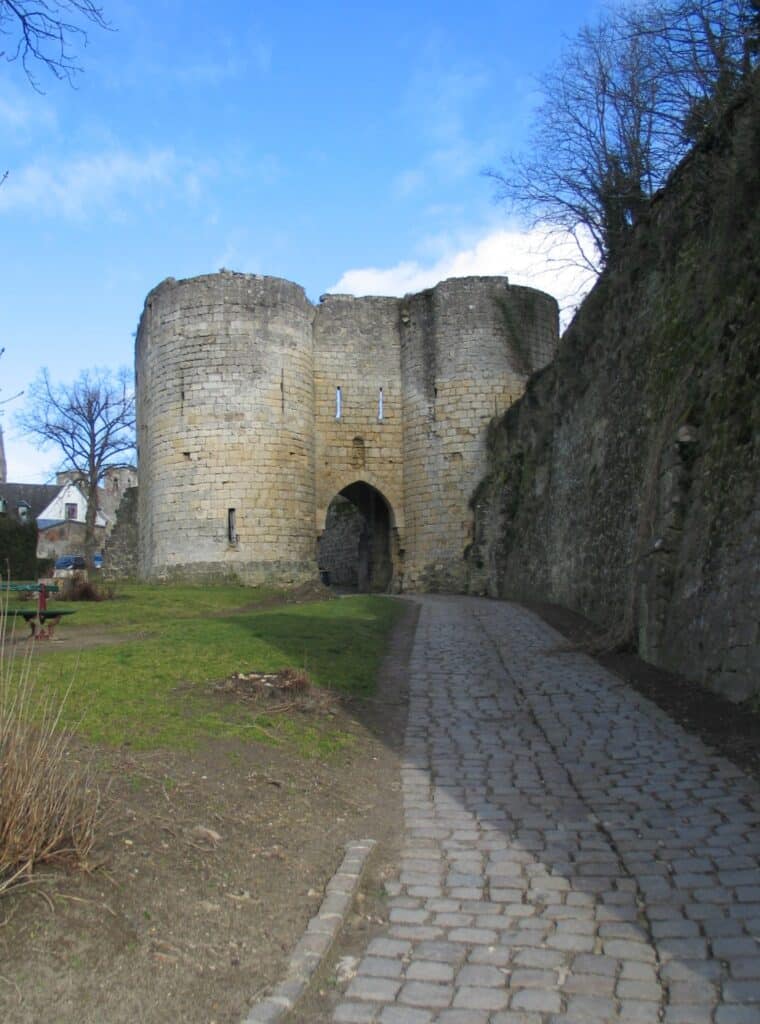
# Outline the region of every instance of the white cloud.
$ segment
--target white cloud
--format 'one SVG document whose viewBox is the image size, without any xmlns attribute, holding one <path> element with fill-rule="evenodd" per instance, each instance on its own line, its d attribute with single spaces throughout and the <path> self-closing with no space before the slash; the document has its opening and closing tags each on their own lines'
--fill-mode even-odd
<svg viewBox="0 0 760 1024">
<path fill-rule="evenodd" d="M 434 262 L 424 265 L 415 260 L 406 260 L 388 268 L 365 267 L 348 270 L 328 292 L 345 293 L 357 295 L 402 295 L 432 287 L 440 281 L 453 277 L 500 275 L 507 276 L 512 284 L 534 287 L 552 294 L 559 302 L 563 327 L 568 322 L 578 304 L 593 283 L 594 277 L 590 272 L 572 262 L 576 258 L 573 240 L 567 236 L 561 238 L 546 229 L 538 228 L 530 231 L 510 230 L 492 230 L 467 247 L 446 246 L 442 239 L 436 239 L 436 249 L 447 248 Z"/>
<path fill-rule="evenodd" d="M 124 196 L 132 196 L 158 186 L 165 186 L 173 182 L 181 169 L 180 162 L 171 149 L 149 150 L 143 155 L 116 150 L 86 156 L 52 165 L 48 163 L 31 164 L 18 170 L 11 169 L 9 176 L 0 192 L 0 210 L 31 208 L 36 212 L 78 219 L 93 210 L 102 208 Z"/>
</svg>

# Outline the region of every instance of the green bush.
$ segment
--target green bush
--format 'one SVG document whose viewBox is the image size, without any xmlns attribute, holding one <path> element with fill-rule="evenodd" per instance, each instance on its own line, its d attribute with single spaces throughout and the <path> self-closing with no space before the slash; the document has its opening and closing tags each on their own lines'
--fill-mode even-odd
<svg viewBox="0 0 760 1024">
<path fill-rule="evenodd" d="M 0 571 L 4 577 L 8 576 L 13 580 L 36 579 L 38 575 L 37 542 L 37 528 L 35 522 L 21 523 L 9 516 L 0 516 Z"/>
</svg>

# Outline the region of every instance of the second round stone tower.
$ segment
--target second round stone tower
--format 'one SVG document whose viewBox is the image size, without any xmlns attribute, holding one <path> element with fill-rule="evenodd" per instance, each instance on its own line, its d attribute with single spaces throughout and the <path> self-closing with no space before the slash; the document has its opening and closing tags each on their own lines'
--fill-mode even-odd
<svg viewBox="0 0 760 1024">
<path fill-rule="evenodd" d="M 327 295 L 314 307 L 301 287 L 284 279 L 226 272 L 185 280 L 167 279 L 148 295 L 137 334 L 136 363 L 139 477 L 139 574 L 145 579 L 237 578 L 245 582 L 289 584 L 330 575 L 331 567 L 355 560 L 357 577 L 373 589 L 461 589 L 465 583 L 463 554 L 471 539 L 470 498 L 485 469 L 487 424 L 522 394 L 529 374 L 550 361 L 557 343 L 557 305 L 551 297 L 532 289 L 511 286 L 503 276 L 453 279 L 405 299 Z"/>
</svg>

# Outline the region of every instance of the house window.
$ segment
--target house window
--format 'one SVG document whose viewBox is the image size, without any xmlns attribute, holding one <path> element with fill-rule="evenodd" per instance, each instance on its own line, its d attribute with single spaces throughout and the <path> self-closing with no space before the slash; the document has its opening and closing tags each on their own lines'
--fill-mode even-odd
<svg viewBox="0 0 760 1024">
<path fill-rule="evenodd" d="M 238 543 L 238 535 L 236 529 L 236 508 L 228 508 L 227 519 L 228 542 L 233 545 Z"/>
<path fill-rule="evenodd" d="M 336 399 L 335 416 L 336 420 L 341 419 L 342 413 L 342 391 L 340 386 L 336 386 Z"/>
<path fill-rule="evenodd" d="M 65 503 L 65 516 L 66 520 L 76 520 L 78 513 L 78 507 L 77 503 Z"/>
<path fill-rule="evenodd" d="M 18 506 L 18 515 L 19 519 L 23 522 L 27 522 L 30 517 L 30 508 L 27 504 L 23 504 Z"/>
</svg>

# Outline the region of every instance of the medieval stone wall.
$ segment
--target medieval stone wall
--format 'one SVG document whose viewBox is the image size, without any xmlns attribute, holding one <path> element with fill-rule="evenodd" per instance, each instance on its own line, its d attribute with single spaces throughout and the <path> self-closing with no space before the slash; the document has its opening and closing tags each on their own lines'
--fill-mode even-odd
<svg viewBox="0 0 760 1024">
<path fill-rule="evenodd" d="M 316 547 L 333 497 L 360 482 L 381 494 L 390 516 L 392 588 L 461 586 L 464 582 L 463 557 L 472 532 L 468 499 L 484 468 L 486 423 L 521 394 L 529 370 L 547 361 L 557 342 L 557 312 L 555 300 L 533 290 L 511 287 L 504 278 L 455 279 L 407 299 L 327 296 L 314 308 L 299 286 L 279 279 L 225 272 L 185 281 L 169 279 L 148 294 L 136 343 L 139 460 L 140 574 L 146 578 L 207 578 L 233 576 L 248 582 L 295 582 L 317 574 Z M 386 557 L 377 549 L 374 564 Z"/>
<path fill-rule="evenodd" d="M 607 628 L 610 642 L 633 644 L 646 660 L 681 673 L 739 700 L 760 692 L 760 265 L 760 80 L 735 104 L 724 120 L 682 164 L 637 230 L 622 260 L 603 275 L 563 337 L 555 362 L 531 380 L 526 393 L 491 430 L 488 472 L 475 496 L 476 536 L 469 558 L 470 590 L 495 596 L 556 602 L 582 612 Z"/>
<path fill-rule="evenodd" d="M 374 297 L 358 299 L 343 295 L 325 295 L 317 308 L 314 323 L 314 363 L 317 532 L 324 528 L 327 509 L 334 496 L 354 481 L 363 480 L 381 492 L 394 511 L 398 528 L 403 529 L 402 430 L 400 347 L 398 324 L 398 299 Z M 383 410 L 380 418 L 380 389 L 383 393 Z M 340 391 L 340 416 L 337 415 L 338 387 Z"/>
</svg>

